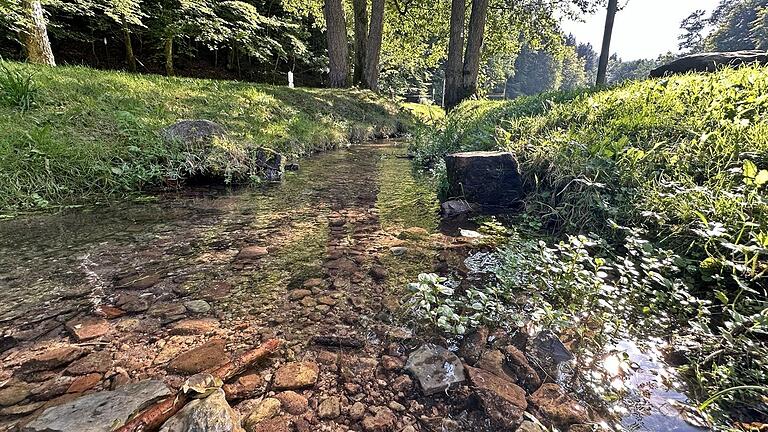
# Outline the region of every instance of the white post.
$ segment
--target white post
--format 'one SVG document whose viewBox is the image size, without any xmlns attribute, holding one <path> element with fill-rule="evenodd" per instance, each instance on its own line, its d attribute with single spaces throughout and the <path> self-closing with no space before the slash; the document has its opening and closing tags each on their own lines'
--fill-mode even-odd
<svg viewBox="0 0 768 432">
<path fill-rule="evenodd" d="M 289 71 L 288 74 L 288 84 L 289 88 L 294 88 L 294 76 L 292 71 Z"/>
</svg>

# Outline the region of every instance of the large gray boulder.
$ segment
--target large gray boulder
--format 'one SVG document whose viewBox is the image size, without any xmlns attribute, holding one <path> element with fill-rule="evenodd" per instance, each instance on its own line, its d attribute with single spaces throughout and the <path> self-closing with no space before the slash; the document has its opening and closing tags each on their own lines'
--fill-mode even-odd
<svg viewBox="0 0 768 432">
<path fill-rule="evenodd" d="M 724 67 L 738 67 L 751 64 L 768 65 L 768 51 L 761 51 L 754 50 L 750 51 L 718 52 L 703 53 L 690 55 L 681 58 L 655 69 L 650 72 L 650 77 L 661 77 L 669 75 L 691 72 L 713 72 Z"/>
<path fill-rule="evenodd" d="M 66 403 L 46 409 L 39 417 L 22 428 L 22 432 L 99 432 L 112 431 L 118 428 L 140 411 L 158 400 L 171 394 L 169 389 L 163 382 L 155 380 L 146 380 L 136 383 L 124 385 L 113 391 L 104 391 L 86 395 Z"/>
<path fill-rule="evenodd" d="M 517 160 L 512 153 L 500 151 L 478 151 L 449 154 L 445 156 L 448 184 L 448 198 L 461 198 L 467 202 L 477 204 L 484 208 L 495 207 L 509 207 L 516 203 L 522 196 L 522 182 Z"/>
</svg>

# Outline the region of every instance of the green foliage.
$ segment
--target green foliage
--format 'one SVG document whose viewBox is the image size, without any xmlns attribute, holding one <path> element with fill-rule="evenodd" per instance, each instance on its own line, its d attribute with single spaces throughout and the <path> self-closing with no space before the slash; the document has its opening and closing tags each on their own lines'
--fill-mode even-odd
<svg viewBox="0 0 768 432">
<path fill-rule="evenodd" d="M 5 62 L 0 60 L 0 99 L 5 105 L 17 108 L 23 112 L 29 110 L 33 104 L 38 90 L 33 78 L 33 74 L 29 72 L 25 72 L 12 66 Z"/>
<path fill-rule="evenodd" d="M 269 147 L 294 158 L 354 140 L 364 139 L 380 134 L 394 134 L 410 116 L 401 114 L 397 105 L 364 90 L 332 91 L 313 89 L 294 89 L 234 82 L 146 76 L 100 71 L 79 67 L 46 68 L 12 63 L 9 67 L 25 76 L 34 75 L 37 88 L 34 108 L 23 114 L 15 107 L 0 105 L 0 208 L 5 210 L 34 208 L 44 201 L 55 205 L 104 199 L 161 185 L 167 180 L 184 177 L 190 172 L 182 170 L 185 161 L 199 161 L 199 155 L 177 146 L 164 144 L 158 133 L 161 129 L 181 119 L 209 119 L 227 128 L 231 139 L 217 147 L 216 153 L 208 154 L 210 166 L 237 167 L 238 156 L 250 146 Z"/>
<path fill-rule="evenodd" d="M 768 331 L 768 199 L 768 69 L 753 67 L 708 74 L 695 74 L 631 83 L 600 91 L 548 94 L 505 102 L 467 102 L 450 114 L 436 135 L 423 137 L 412 148 L 419 162 L 439 167 L 441 155 L 455 151 L 503 149 L 515 152 L 520 163 L 526 194 L 523 203 L 528 217 L 540 220 L 544 233 L 566 240 L 553 248 L 536 242 L 514 242 L 503 253 L 502 279 L 508 288 L 529 286 L 541 294 L 540 309 L 548 324 L 570 323 L 579 310 L 594 310 L 596 317 L 616 328 L 626 327 L 637 310 L 658 321 L 651 329 L 682 322 L 695 343 L 688 355 L 690 363 L 684 367 L 696 400 L 701 401 L 726 388 L 743 388 L 724 393 L 709 406 L 717 416 L 726 415 L 726 407 L 755 401 L 748 387 L 767 382 L 768 354 L 765 336 Z"/>
</svg>

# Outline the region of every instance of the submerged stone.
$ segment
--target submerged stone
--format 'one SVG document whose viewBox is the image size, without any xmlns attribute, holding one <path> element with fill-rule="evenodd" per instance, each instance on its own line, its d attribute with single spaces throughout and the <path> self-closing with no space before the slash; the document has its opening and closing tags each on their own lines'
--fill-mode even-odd
<svg viewBox="0 0 768 432">
<path fill-rule="evenodd" d="M 418 380 L 425 395 L 429 395 L 443 391 L 449 388 L 451 384 L 463 382 L 465 379 L 464 368 L 461 362 L 457 356 L 445 348 L 434 344 L 425 344 L 409 355 L 405 369 L 414 375 Z"/>
<path fill-rule="evenodd" d="M 163 382 L 155 380 L 147 380 L 132 384 L 127 384 L 113 391 L 104 391 L 83 396 L 66 403 L 46 409 L 39 417 L 22 428 L 22 432 L 100 432 L 113 430 L 122 425 L 130 418 L 144 408 L 161 398 L 170 395 L 170 391 Z"/>
</svg>

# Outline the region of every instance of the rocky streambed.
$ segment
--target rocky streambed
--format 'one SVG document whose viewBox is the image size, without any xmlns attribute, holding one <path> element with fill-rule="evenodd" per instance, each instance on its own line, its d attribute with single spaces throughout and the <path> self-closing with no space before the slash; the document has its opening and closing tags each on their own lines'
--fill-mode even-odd
<svg viewBox="0 0 768 432">
<path fill-rule="evenodd" d="M 305 163 L 283 183 L 261 189 L 236 191 L 201 189 L 106 208 L 76 209 L 53 215 L 36 215 L 0 222 L 0 430 L 47 431 L 111 431 L 163 400 L 190 399 L 179 412 L 160 426 L 162 431 L 541 431 L 550 426 L 572 431 L 599 430 L 601 415 L 554 381 L 552 369 L 571 355 L 555 335 L 478 330 L 449 351 L 444 339 L 411 331 L 402 301 L 407 283 L 426 271 L 467 273 L 464 261 L 474 247 L 472 239 L 440 226 L 433 191 L 420 179 L 415 178 L 397 143 L 384 142 L 323 154 Z M 275 339 L 283 342 L 274 353 L 232 373 L 232 367 L 256 348 Z"/>
</svg>

